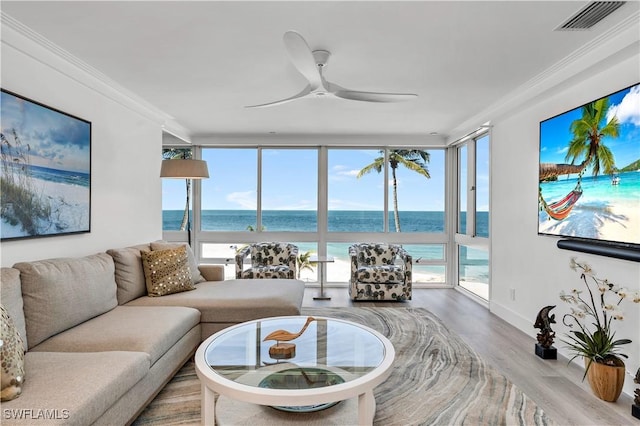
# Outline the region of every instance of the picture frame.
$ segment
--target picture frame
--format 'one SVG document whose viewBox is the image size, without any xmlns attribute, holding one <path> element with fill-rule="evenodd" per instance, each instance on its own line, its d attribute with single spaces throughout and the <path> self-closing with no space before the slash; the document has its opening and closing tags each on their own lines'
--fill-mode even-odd
<svg viewBox="0 0 640 426">
<path fill-rule="evenodd" d="M 1 241 L 6 241 L 84 233 L 89 233 L 91 229 L 91 152 L 92 127 L 91 122 L 2 88 L 0 94 L 1 117 L 0 122 L 0 187 L 2 196 L 0 197 Z"/>
</svg>

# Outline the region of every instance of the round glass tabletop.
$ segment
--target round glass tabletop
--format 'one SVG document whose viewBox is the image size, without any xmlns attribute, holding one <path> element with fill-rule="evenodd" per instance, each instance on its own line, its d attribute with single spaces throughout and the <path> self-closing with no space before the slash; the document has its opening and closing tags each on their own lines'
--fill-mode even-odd
<svg viewBox="0 0 640 426">
<path fill-rule="evenodd" d="M 244 323 L 219 332 L 206 348 L 204 356 L 206 363 L 215 374 L 236 383 L 257 388 L 287 390 L 315 389 L 343 384 L 357 379 L 376 369 L 385 360 L 385 345 L 378 336 L 367 328 L 354 323 L 332 318 L 299 316 L 269 318 Z M 325 408 L 334 404 L 319 404 L 312 406 L 290 407 L 275 407 L 287 411 L 313 411 Z"/>
</svg>

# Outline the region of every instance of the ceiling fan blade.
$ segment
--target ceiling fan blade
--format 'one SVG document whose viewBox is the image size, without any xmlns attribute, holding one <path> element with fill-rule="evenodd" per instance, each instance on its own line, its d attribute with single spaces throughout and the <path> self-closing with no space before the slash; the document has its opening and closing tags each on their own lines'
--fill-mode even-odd
<svg viewBox="0 0 640 426">
<path fill-rule="evenodd" d="M 294 65 L 303 76 L 307 78 L 313 90 L 322 86 L 322 78 L 312 52 L 304 38 L 298 33 L 294 31 L 287 31 L 283 37 L 284 44 Z"/>
<path fill-rule="evenodd" d="M 249 106 L 245 106 L 245 108 L 256 108 L 267 107 L 284 104 L 298 99 L 306 97 L 312 90 L 310 85 L 307 85 L 302 91 L 295 95 L 288 98 L 276 101 L 263 104 L 253 105 Z"/>
<path fill-rule="evenodd" d="M 418 94 L 396 93 L 385 93 L 373 92 L 355 91 L 342 89 L 331 92 L 337 97 L 350 100 L 385 103 L 388 102 L 398 102 L 410 100 L 416 98 Z"/>
</svg>

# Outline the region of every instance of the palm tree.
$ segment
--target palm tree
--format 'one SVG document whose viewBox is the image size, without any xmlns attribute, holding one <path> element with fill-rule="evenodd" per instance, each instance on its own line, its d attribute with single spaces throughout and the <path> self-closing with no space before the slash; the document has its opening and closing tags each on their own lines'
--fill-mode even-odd
<svg viewBox="0 0 640 426">
<path fill-rule="evenodd" d="M 301 274 L 302 270 L 308 270 L 313 271 L 318 262 L 311 262 L 310 259 L 314 251 L 308 251 L 304 253 L 299 253 L 297 258 L 298 268 L 298 274 L 297 278 L 300 279 Z"/>
<path fill-rule="evenodd" d="M 421 150 L 407 150 L 399 149 L 397 150 L 389 150 L 388 161 L 391 168 L 392 176 L 393 197 L 395 225 L 396 233 L 401 231 L 398 205 L 397 184 L 396 169 L 401 165 L 429 179 L 430 175 L 426 164 L 430 161 L 430 155 L 427 151 Z M 358 172 L 357 179 L 375 170 L 376 172 L 381 173 L 385 164 L 384 151 L 380 150 L 381 156 L 377 158 L 370 164 L 366 166 Z"/>
<path fill-rule="evenodd" d="M 540 181 L 560 175 L 575 173 L 582 173 L 588 166 L 592 166 L 592 173 L 595 177 L 603 170 L 605 174 L 611 174 L 615 168 L 615 162 L 613 152 L 601 141 L 606 137 L 618 138 L 620 123 L 615 115 L 606 123 L 606 115 L 609 108 L 609 98 L 607 97 L 590 103 L 582 107 L 582 114 L 581 118 L 573 121 L 569 126 L 574 138 L 570 141 L 565 161 L 571 161 L 571 164 L 560 164 L 540 163 Z M 584 160 L 579 164 L 575 164 L 580 158 Z"/>
<path fill-rule="evenodd" d="M 192 159 L 192 150 L 189 148 L 171 148 L 169 149 L 165 149 L 162 154 L 163 160 L 178 159 Z M 191 179 L 185 179 L 186 183 L 186 203 L 181 224 L 179 230 L 182 231 L 186 230 L 187 225 L 189 217 L 190 202 L 191 184 Z"/>
</svg>

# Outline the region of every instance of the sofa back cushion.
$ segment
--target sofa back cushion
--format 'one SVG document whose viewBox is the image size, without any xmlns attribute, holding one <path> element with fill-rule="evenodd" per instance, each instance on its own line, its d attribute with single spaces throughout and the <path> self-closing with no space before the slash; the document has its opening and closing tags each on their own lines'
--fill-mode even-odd
<svg viewBox="0 0 640 426">
<path fill-rule="evenodd" d="M 117 286 L 117 301 L 120 306 L 139 297 L 146 296 L 147 291 L 143 266 L 141 256 L 141 251 L 149 251 L 152 249 L 148 243 L 129 247 L 107 250 L 107 253 L 113 258 L 115 267 L 115 279 Z"/>
<path fill-rule="evenodd" d="M 79 258 L 64 258 L 18 263 L 13 266 L 20 271 L 28 347 L 32 348 L 52 336 L 113 309 L 117 305 L 114 261 L 106 252 Z"/>
<path fill-rule="evenodd" d="M 184 246 L 186 250 L 189 269 L 190 269 L 192 278 L 191 280 L 192 284 L 197 284 L 206 280 L 203 276 L 202 276 L 197 264 L 194 254 L 191 248 L 188 244 L 184 243 L 173 243 L 160 240 L 159 241 L 155 241 L 150 244 L 152 251 L 161 250 L 172 249 Z"/>
<path fill-rule="evenodd" d="M 0 283 L 0 291 L 2 302 L 6 309 L 21 337 L 23 342 L 25 352 L 28 348 L 27 341 L 25 320 L 23 308 L 23 302 L 20 278 L 20 271 L 15 268 L 1 268 Z"/>
</svg>

